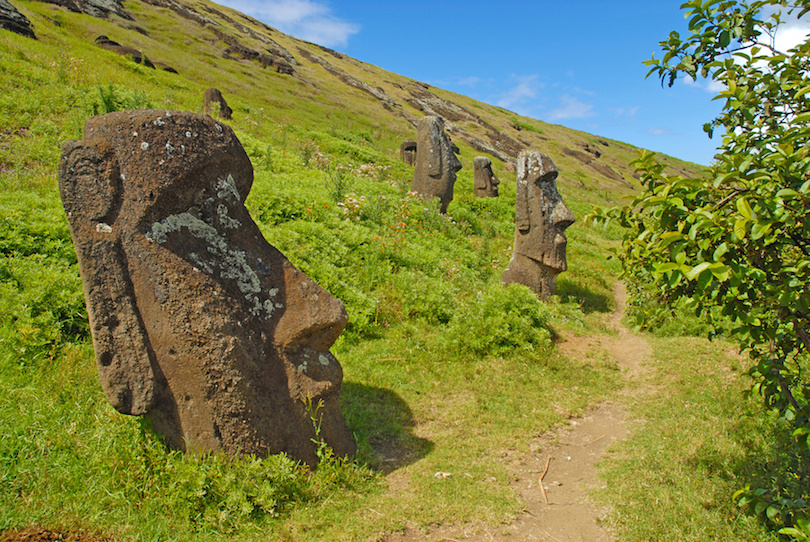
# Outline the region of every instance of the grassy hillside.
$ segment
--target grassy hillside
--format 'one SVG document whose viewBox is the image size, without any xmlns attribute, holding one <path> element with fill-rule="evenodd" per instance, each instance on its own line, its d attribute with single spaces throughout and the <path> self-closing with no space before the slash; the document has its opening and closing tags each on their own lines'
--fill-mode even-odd
<svg viewBox="0 0 810 542">
<path fill-rule="evenodd" d="M 500 458 L 504 450 L 526 450 L 528 440 L 609 395 L 622 384 L 616 366 L 600 356 L 570 360 L 554 349 L 556 334 L 604 332 L 604 314 L 613 307 L 612 288 L 619 264 L 606 258 L 621 232 L 589 228 L 580 221 L 569 228 L 568 271 L 558 278 L 558 296 L 545 305 L 523 286 L 502 287 L 498 280 L 509 259 L 514 231 L 515 177 L 511 160 L 520 146 L 548 153 L 560 169 L 559 189 L 577 218 L 599 205 L 611 204 L 632 190 L 631 146 L 545 123 L 416 82 L 275 31 L 230 10 L 204 1 L 187 0 L 185 14 L 145 2 L 125 2 L 132 19 L 102 20 L 42 3 L 17 0 L 13 3 L 33 22 L 37 41 L 0 30 L 0 328 L 0 532 L 36 525 L 126 540 L 283 539 L 371 539 L 410 525 L 473 521 L 494 524 L 508 520 L 521 509 Z M 201 111 L 203 90 L 219 88 L 235 112 L 231 122 L 255 167 L 256 181 L 246 204 L 268 240 L 313 279 L 346 303 L 351 322 L 333 350 L 345 369 L 343 410 L 360 448 L 355 462 L 326 459 L 314 474 L 284 458 L 230 460 L 220 456 L 187 456 L 164 449 L 145 421 L 117 414 L 104 398 L 97 377 L 75 256 L 58 194 L 55 176 L 62 142 L 81 138 L 85 119 L 115 109 L 147 107 Z M 398 160 L 399 143 L 415 136 L 414 120 L 431 111 L 445 117 L 463 165 L 447 215 L 408 193 L 413 170 Z M 500 199 L 472 197 L 472 157 L 487 153 L 502 183 Z M 177 69 L 177 74 L 143 66 L 92 44 L 100 34 Z M 667 158 L 674 169 L 695 170 L 694 165 Z M 292 75 L 275 71 L 280 62 L 292 65 Z"/>
</svg>

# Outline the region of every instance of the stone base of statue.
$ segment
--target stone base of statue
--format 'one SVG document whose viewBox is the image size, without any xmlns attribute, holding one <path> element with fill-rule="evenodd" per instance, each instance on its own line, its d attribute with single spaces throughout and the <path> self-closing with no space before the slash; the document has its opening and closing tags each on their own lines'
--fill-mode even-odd
<svg viewBox="0 0 810 542">
<path fill-rule="evenodd" d="M 523 284 L 532 290 L 543 300 L 547 300 L 556 293 L 556 277 L 560 272 L 520 254 L 513 254 L 508 265 L 501 278 L 501 280 L 504 284 L 515 283 Z"/>
</svg>

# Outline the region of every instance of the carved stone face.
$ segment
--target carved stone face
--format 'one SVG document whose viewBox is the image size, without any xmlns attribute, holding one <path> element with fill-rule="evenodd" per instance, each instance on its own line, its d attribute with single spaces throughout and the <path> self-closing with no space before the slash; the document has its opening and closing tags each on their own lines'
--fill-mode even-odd
<svg viewBox="0 0 810 542">
<path fill-rule="evenodd" d="M 564 203 L 556 187 L 557 170 L 548 156 L 532 151 L 523 151 L 517 158 L 516 212 L 516 231 L 513 253 L 509 263 L 501 278 L 502 282 L 523 284 L 535 291 L 541 298 L 546 299 L 555 294 L 555 277 L 567 269 L 566 250 L 567 241 L 563 231 L 574 222 L 574 216 Z"/>
<path fill-rule="evenodd" d="M 492 170 L 492 162 L 488 157 L 474 157 L 474 194 L 479 197 L 499 197 L 498 186 L 500 181 L 494 174 Z"/>
<path fill-rule="evenodd" d="M 265 455 L 282 451 L 309 464 L 315 463 L 313 425 L 304 403 L 323 401 L 321 435 L 339 455 L 352 454 L 355 447 L 339 408 L 342 368 L 329 350 L 348 320 L 344 305 L 294 267 L 278 250 L 266 242 L 243 204 L 254 179 L 251 163 L 232 131 L 209 117 L 180 112 L 136 111 L 115 113 L 89 120 L 85 127 L 85 141 L 66 143 L 60 167 L 60 189 L 78 254 L 100 376 L 107 398 L 123 414 L 150 414 L 154 427 L 175 447 Z"/>
<path fill-rule="evenodd" d="M 440 208 L 441 212 L 445 213 L 449 204 L 452 200 L 456 173 L 462 166 L 455 153 L 459 151 L 451 142 L 444 131 L 444 122 L 440 117 L 426 116 L 419 120 L 417 127 L 417 151 L 412 190 L 427 198 L 438 197 L 441 203 Z"/>
<path fill-rule="evenodd" d="M 515 252 L 529 257 L 558 272 L 567 270 L 566 249 L 567 241 L 563 231 L 574 222 L 574 216 L 564 202 L 557 189 L 556 182 L 558 171 L 549 157 L 538 152 L 523 152 L 518 156 L 516 199 L 516 227 Z"/>
</svg>

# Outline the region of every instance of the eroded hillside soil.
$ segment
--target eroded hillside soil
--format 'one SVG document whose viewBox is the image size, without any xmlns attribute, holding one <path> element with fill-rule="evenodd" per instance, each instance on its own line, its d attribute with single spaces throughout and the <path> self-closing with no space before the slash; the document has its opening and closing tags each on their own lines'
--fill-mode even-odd
<svg viewBox="0 0 810 542">
<path fill-rule="evenodd" d="M 651 358 L 651 349 L 644 337 L 634 334 L 622 324 L 625 306 L 626 294 L 623 284 L 617 283 L 615 290 L 617 308 L 609 317 L 609 327 L 615 334 L 581 336 L 564 336 L 558 347 L 565 356 L 574 359 L 600 352 L 611 356 L 621 369 L 627 384 L 614 401 L 603 402 L 593 407 L 582 417 L 569 420 L 567 424 L 534 440 L 528 454 L 506 454 L 505 460 L 512 477 L 512 485 L 525 504 L 524 509 L 511 524 L 493 527 L 474 524 L 432 527 L 427 533 L 417 528 L 408 528 L 404 532 L 391 534 L 384 538 L 385 542 L 446 541 L 534 541 L 565 542 L 574 541 L 607 542 L 613 540 L 612 533 L 601 524 L 608 511 L 595 505 L 587 496 L 599 483 L 595 467 L 611 443 L 627 436 L 628 414 L 622 403 L 627 396 L 652 391 L 645 381 L 645 361 Z"/>
</svg>

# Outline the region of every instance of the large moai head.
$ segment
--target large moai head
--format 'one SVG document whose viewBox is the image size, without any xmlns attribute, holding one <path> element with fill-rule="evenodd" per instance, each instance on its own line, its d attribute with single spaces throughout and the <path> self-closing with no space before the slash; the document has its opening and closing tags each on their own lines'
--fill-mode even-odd
<svg viewBox="0 0 810 542">
<path fill-rule="evenodd" d="M 490 159 L 486 157 L 479 156 L 474 158 L 473 162 L 474 166 L 474 195 L 478 197 L 499 197 L 498 186 L 500 181 L 494 174 L 492 170 L 492 163 Z"/>
<path fill-rule="evenodd" d="M 417 126 L 417 148 L 415 169 L 412 187 L 413 191 L 427 198 L 438 197 L 441 203 L 440 209 L 444 214 L 453 198 L 453 190 L 457 171 L 463 167 L 453 151 L 458 148 L 453 145 L 444 131 L 444 121 L 440 117 L 426 116 L 419 120 Z"/>
<path fill-rule="evenodd" d="M 310 415 L 320 401 L 321 437 L 340 455 L 352 454 L 356 448 L 340 410 L 342 368 L 329 349 L 348 322 L 344 305 L 298 270 L 265 239 L 243 205 L 253 182 L 252 164 L 232 130 L 207 116 L 183 112 L 143 110 L 112 113 L 86 121 L 84 140 L 65 143 L 59 169 L 59 186 L 79 261 L 100 379 L 108 400 L 121 414 L 148 414 L 156 431 L 174 448 L 262 455 L 284 452 L 311 465 L 316 462 L 315 430 Z"/>
<path fill-rule="evenodd" d="M 524 151 L 519 154 L 517 162 L 516 211 L 516 232 L 512 258 L 502 277 L 503 282 L 517 282 L 532 288 L 541 298 L 546 299 L 555 294 L 555 277 L 567 269 L 566 250 L 567 241 L 563 231 L 574 222 L 574 216 L 563 200 L 557 189 L 556 182 L 558 171 L 549 157 L 535 151 Z"/>
</svg>

